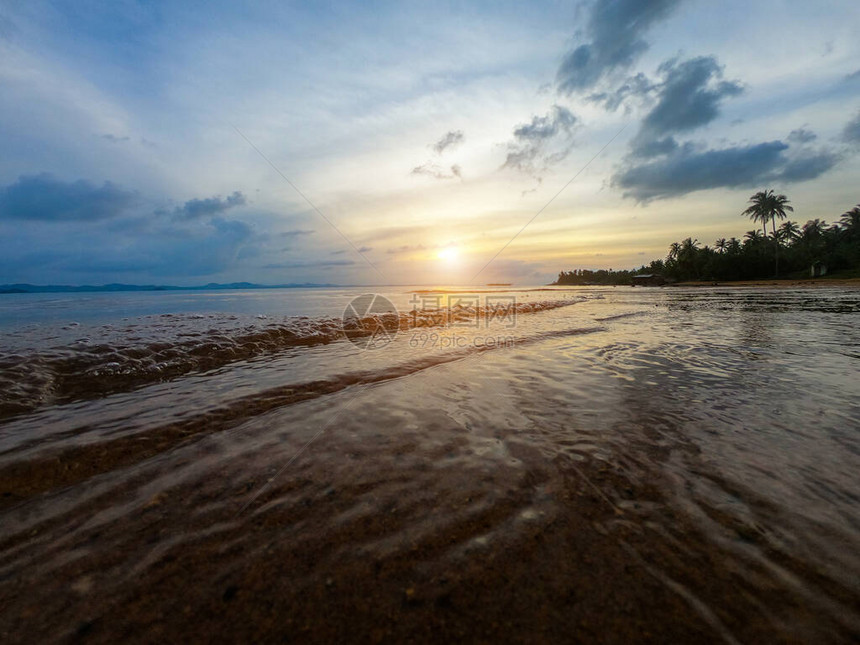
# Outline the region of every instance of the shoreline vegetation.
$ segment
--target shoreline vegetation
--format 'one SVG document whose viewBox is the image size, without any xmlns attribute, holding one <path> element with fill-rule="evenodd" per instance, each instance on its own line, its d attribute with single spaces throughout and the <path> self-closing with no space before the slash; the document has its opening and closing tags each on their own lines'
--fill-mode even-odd
<svg viewBox="0 0 860 645">
<path fill-rule="evenodd" d="M 838 222 L 831 225 L 820 219 L 811 219 L 801 226 L 796 222 L 787 220 L 777 227 L 776 219 L 785 219 L 787 211 L 793 211 L 786 196 L 768 190 L 756 193 L 749 199 L 750 205 L 742 214 L 762 226 L 748 231 L 742 241 L 734 237 L 717 239 L 712 246 L 703 245 L 691 237 L 671 244 L 665 259 L 657 259 L 637 269 L 616 271 L 612 269 L 561 271 L 553 285 L 632 285 L 634 277 L 653 276 L 653 283 L 699 286 L 727 283 L 737 286 L 760 286 L 821 283 L 827 286 L 860 284 L 860 204 L 841 215 Z"/>
</svg>

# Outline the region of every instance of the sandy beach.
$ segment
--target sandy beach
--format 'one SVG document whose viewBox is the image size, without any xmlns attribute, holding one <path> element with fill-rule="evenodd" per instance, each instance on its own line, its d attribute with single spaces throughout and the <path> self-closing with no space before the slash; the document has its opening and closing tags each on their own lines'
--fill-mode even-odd
<svg viewBox="0 0 860 645">
<path fill-rule="evenodd" d="M 860 307 L 857 289 L 658 289 L 581 287 L 550 294 L 542 288 L 517 291 L 517 319 L 478 317 L 471 327 L 460 308 L 444 328 L 404 325 L 388 345 L 372 351 L 330 334 L 329 293 L 270 292 L 268 308 L 317 310 L 317 317 L 154 315 L 106 329 L 102 321 L 70 327 L 69 344 L 58 347 L 54 330 L 36 324 L 5 353 L 19 361 L 0 371 L 21 400 L 0 422 L 0 634 L 4 642 L 303 642 L 689 642 L 850 643 L 860 634 L 856 512 L 857 460 L 856 320 Z M 416 288 L 388 295 L 405 306 Z M 143 307 L 150 295 L 127 295 Z"/>
<path fill-rule="evenodd" d="M 860 278 L 818 278 L 816 279 L 782 279 L 739 281 L 686 281 L 666 286 L 683 287 L 747 287 L 770 288 L 860 288 Z"/>
</svg>

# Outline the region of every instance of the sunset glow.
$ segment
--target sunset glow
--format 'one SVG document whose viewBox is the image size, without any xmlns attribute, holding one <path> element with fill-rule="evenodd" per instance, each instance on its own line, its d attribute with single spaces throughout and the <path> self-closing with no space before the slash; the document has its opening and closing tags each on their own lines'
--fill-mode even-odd
<svg viewBox="0 0 860 645">
<path fill-rule="evenodd" d="M 437 258 L 446 262 L 453 262 L 457 260 L 459 256 L 459 250 L 455 247 L 445 247 L 437 252 Z"/>
</svg>

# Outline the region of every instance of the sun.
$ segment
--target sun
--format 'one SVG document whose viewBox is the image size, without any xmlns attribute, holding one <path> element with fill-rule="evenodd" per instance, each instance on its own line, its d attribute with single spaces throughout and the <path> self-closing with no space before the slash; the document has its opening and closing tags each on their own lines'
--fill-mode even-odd
<svg viewBox="0 0 860 645">
<path fill-rule="evenodd" d="M 459 254 L 455 247 L 446 247 L 439 250 L 437 255 L 438 259 L 450 262 L 456 260 Z"/>
</svg>

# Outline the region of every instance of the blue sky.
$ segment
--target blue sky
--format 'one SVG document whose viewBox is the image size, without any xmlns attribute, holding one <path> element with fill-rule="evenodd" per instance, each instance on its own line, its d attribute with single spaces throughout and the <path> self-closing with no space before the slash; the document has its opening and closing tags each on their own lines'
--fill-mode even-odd
<svg viewBox="0 0 860 645">
<path fill-rule="evenodd" d="M 770 187 L 791 197 L 799 221 L 818 217 L 831 221 L 860 201 L 857 185 L 860 165 L 860 5 L 854 1 L 718 3 L 689 0 L 629 0 L 576 3 L 266 3 L 50 2 L 5 0 L 0 12 L 0 283 L 203 283 L 208 282 L 465 283 L 575 175 L 575 179 L 476 280 L 544 283 L 563 268 L 629 268 L 665 254 L 668 243 L 689 235 L 706 244 L 753 228 L 739 216 L 751 192 Z M 272 168 L 248 142 L 264 154 L 293 185 Z"/>
</svg>

